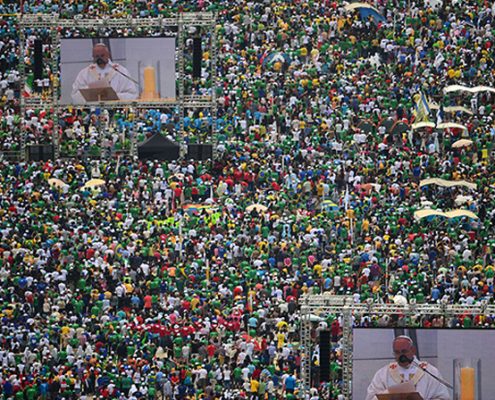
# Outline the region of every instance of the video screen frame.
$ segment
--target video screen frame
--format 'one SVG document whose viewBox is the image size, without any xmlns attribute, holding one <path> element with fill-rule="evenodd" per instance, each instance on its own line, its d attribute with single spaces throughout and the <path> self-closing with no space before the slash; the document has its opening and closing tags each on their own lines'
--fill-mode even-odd
<svg viewBox="0 0 495 400">
<path fill-rule="evenodd" d="M 352 399 L 353 351 L 353 328 L 360 325 L 363 320 L 371 321 L 376 320 L 380 327 L 411 328 L 422 326 L 427 322 L 429 326 L 447 327 L 450 329 L 459 327 L 457 323 L 462 316 L 470 316 L 473 321 L 488 319 L 495 320 L 495 305 L 483 301 L 477 304 L 469 305 L 447 304 L 397 304 L 368 301 L 363 303 L 355 303 L 352 296 L 344 296 L 324 294 L 311 295 L 303 295 L 300 301 L 301 309 L 301 324 L 300 329 L 302 354 L 301 355 L 301 388 L 302 394 L 308 394 L 312 385 L 313 369 L 312 360 L 318 338 L 319 322 L 314 321 L 324 321 L 330 317 L 341 322 L 339 335 L 336 343 L 331 344 L 338 347 L 340 370 L 338 379 L 332 379 L 326 384 L 327 392 L 338 392 L 348 399 Z M 472 324 L 472 329 L 486 330 L 485 324 Z"/>
<path fill-rule="evenodd" d="M 177 42 L 176 37 L 123 37 L 107 38 L 60 38 L 60 104 L 68 106 L 113 101 L 137 103 L 148 102 L 172 102 L 176 100 Z M 111 97 L 105 98 L 105 93 L 101 88 L 109 85 L 114 91 L 118 98 Z M 88 88 L 94 90 L 80 93 Z"/>
<path fill-rule="evenodd" d="M 442 379 L 454 387 L 454 360 L 458 359 L 463 360 L 479 359 L 481 363 L 481 391 L 479 399 L 488 399 L 495 389 L 495 381 L 491 379 L 495 365 L 495 346 L 489 346 L 488 343 L 495 343 L 495 330 L 491 329 L 467 328 L 431 328 L 415 327 L 393 328 L 367 327 L 354 327 L 352 335 L 353 339 L 352 362 L 352 390 L 353 398 L 365 398 L 367 388 L 377 371 L 394 361 L 392 350 L 392 342 L 395 336 L 405 335 L 414 340 L 417 351 L 417 357 L 420 362 L 427 362 L 437 368 Z M 453 400 L 455 395 L 452 390 L 448 390 Z"/>
<path fill-rule="evenodd" d="M 43 75 L 43 92 L 39 94 L 33 81 L 31 64 L 20 63 L 20 85 L 23 96 L 22 104 L 26 107 L 38 107 L 75 108 L 82 109 L 96 107 L 119 109 L 123 107 L 166 107 L 183 105 L 190 107 L 212 107 L 216 103 L 214 85 L 206 84 L 204 79 L 197 80 L 191 91 L 187 83 L 190 77 L 184 61 L 192 58 L 192 37 L 197 37 L 192 33 L 196 28 L 201 30 L 205 54 L 216 54 L 216 16 L 214 12 L 205 11 L 201 12 L 187 12 L 172 14 L 165 17 L 147 18 L 134 18 L 108 17 L 86 18 L 81 14 L 72 19 L 59 18 L 53 15 L 21 15 L 18 22 L 20 33 L 20 50 L 23 55 L 30 47 L 27 42 L 29 36 L 41 31 L 48 31 L 49 42 L 44 43 L 51 57 L 45 63 L 50 69 L 49 75 Z M 166 99 L 146 101 L 129 101 L 93 102 L 85 104 L 60 104 L 60 40 L 74 38 L 100 38 L 153 38 L 157 37 L 176 38 L 176 75 L 175 79 L 176 91 L 175 99 Z M 216 60 L 210 56 L 207 66 L 202 61 L 202 69 L 210 76 L 207 82 L 216 82 Z"/>
</svg>

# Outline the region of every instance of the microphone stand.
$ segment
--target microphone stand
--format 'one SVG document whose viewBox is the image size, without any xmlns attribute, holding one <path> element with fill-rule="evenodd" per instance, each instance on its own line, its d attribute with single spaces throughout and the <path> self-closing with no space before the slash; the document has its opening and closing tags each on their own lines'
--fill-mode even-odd
<svg viewBox="0 0 495 400">
<path fill-rule="evenodd" d="M 454 390 L 454 387 L 442 379 L 441 379 L 433 374 L 424 367 L 414 359 L 407 359 L 407 361 L 408 361 L 416 366 L 421 369 L 436 380 L 441 383 L 448 388 L 452 390 Z"/>
<path fill-rule="evenodd" d="M 120 71 L 117 66 L 114 65 L 116 64 L 112 64 L 112 68 L 117 72 L 123 76 L 130 80 L 137 85 L 140 86 L 138 82 L 134 79 Z"/>
</svg>

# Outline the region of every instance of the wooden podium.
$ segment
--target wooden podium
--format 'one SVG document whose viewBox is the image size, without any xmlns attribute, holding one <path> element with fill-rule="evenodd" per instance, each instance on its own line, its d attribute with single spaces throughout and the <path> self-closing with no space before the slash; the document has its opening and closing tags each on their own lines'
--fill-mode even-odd
<svg viewBox="0 0 495 400">
<path fill-rule="evenodd" d="M 84 98 L 86 102 L 98 102 L 105 101 L 120 100 L 114 89 L 110 86 L 105 86 L 103 87 L 95 87 L 91 88 L 79 89 L 80 92 Z"/>
<path fill-rule="evenodd" d="M 407 393 L 395 393 L 381 394 L 377 394 L 376 397 L 380 400 L 423 400 L 422 396 L 417 392 L 409 392 Z"/>
</svg>

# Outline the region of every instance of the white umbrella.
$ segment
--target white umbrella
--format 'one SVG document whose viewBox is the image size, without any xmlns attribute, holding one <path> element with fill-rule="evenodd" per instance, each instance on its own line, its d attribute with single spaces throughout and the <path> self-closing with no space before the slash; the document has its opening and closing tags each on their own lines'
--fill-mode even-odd
<svg viewBox="0 0 495 400">
<path fill-rule="evenodd" d="M 449 122 L 445 123 L 442 123 L 437 125 L 437 128 L 440 129 L 446 129 L 453 128 L 462 129 L 467 131 L 468 129 L 467 127 L 461 124 Z"/>
<path fill-rule="evenodd" d="M 50 186 L 62 189 L 63 188 L 66 186 L 67 186 L 67 184 L 61 180 L 57 178 L 51 178 L 47 180 Z"/>
<path fill-rule="evenodd" d="M 472 145 L 473 141 L 472 140 L 464 139 L 460 139 L 452 144 L 453 149 L 454 148 L 458 148 L 467 147 L 471 145 Z"/>
</svg>

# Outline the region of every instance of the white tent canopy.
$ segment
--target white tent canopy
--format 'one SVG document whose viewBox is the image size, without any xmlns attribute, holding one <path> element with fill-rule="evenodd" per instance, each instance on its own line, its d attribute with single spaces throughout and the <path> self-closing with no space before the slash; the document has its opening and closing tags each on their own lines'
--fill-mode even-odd
<svg viewBox="0 0 495 400">
<path fill-rule="evenodd" d="M 422 187 L 430 184 L 434 184 L 439 186 L 446 187 L 462 186 L 475 190 L 478 186 L 474 183 L 473 183 L 463 180 L 452 180 L 452 181 L 439 178 L 429 178 L 420 181 L 420 187 Z"/>
<path fill-rule="evenodd" d="M 487 91 L 490 92 L 495 93 L 495 88 L 494 88 L 487 86 L 478 86 L 471 88 L 461 85 L 451 85 L 449 86 L 448 86 L 443 89 L 444 93 L 462 92 L 466 92 L 474 94 L 481 92 Z"/>
</svg>

